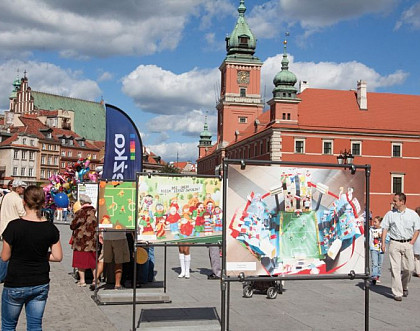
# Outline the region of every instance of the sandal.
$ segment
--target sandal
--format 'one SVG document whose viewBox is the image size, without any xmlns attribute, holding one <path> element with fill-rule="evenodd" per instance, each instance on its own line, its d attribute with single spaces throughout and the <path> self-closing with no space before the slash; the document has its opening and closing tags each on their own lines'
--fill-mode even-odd
<svg viewBox="0 0 420 331">
<path fill-rule="evenodd" d="M 77 286 L 82 287 L 86 287 L 86 283 L 77 282 Z"/>
<path fill-rule="evenodd" d="M 117 290 L 123 290 L 124 289 L 123 286 L 115 286 L 114 289 Z"/>
</svg>

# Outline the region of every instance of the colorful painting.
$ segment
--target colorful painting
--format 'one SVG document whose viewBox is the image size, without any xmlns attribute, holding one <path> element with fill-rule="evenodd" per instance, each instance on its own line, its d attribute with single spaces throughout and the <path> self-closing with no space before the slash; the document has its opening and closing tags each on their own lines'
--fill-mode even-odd
<svg viewBox="0 0 420 331">
<path fill-rule="evenodd" d="M 212 243 L 221 240 L 222 230 L 222 208 L 221 204 L 222 198 L 222 181 L 215 177 L 169 176 L 154 176 L 140 175 L 138 179 L 138 196 L 137 241 L 162 242 L 199 242 Z"/>
<path fill-rule="evenodd" d="M 136 186 L 136 182 L 111 182 L 101 181 L 99 184 L 99 228 L 118 229 L 135 229 L 135 225 L 134 220 L 135 220 Z"/>
<path fill-rule="evenodd" d="M 242 271 L 248 276 L 259 275 L 321 274 L 342 273 L 348 274 L 352 270 L 357 273 L 364 273 L 364 189 L 365 179 L 363 171 L 352 174 L 347 170 L 340 170 L 247 165 L 244 170 L 235 165 L 228 165 L 228 186 L 226 199 L 227 239 L 227 275 L 237 276 Z"/>
</svg>

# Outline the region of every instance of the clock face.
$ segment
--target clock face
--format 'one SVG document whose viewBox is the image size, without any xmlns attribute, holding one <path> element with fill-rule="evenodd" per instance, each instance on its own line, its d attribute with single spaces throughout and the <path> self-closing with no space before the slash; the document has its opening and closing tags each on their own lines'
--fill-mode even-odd
<svg viewBox="0 0 420 331">
<path fill-rule="evenodd" d="M 237 76 L 237 80 L 238 84 L 248 84 L 249 82 L 250 72 L 248 71 L 238 71 Z"/>
</svg>

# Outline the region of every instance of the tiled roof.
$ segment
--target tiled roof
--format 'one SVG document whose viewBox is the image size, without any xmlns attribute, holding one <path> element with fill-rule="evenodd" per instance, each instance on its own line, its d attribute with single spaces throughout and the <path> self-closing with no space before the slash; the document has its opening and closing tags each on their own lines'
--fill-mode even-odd
<svg viewBox="0 0 420 331">
<path fill-rule="evenodd" d="M 420 128 L 418 121 L 420 110 L 420 96 L 416 95 L 406 95 L 386 93 L 381 93 L 367 92 L 367 110 L 360 110 L 357 101 L 357 96 L 355 91 L 348 91 L 317 89 L 307 88 L 299 96 L 303 101 L 299 104 L 299 128 L 328 128 L 340 130 L 363 131 L 386 131 L 398 133 L 402 130 L 407 133 L 412 133 L 419 134 Z"/>
</svg>

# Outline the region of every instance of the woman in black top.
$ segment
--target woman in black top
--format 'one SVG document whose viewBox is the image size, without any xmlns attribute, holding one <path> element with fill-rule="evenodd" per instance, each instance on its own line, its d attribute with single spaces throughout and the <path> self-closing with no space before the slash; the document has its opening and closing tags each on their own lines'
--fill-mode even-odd
<svg viewBox="0 0 420 331">
<path fill-rule="evenodd" d="M 43 189 L 35 186 L 29 186 L 24 193 L 24 206 L 27 214 L 22 218 L 11 221 L 3 233 L 3 248 L 1 254 L 1 260 L 10 262 L 4 285 L 2 296 L 2 330 L 15 330 L 22 307 L 25 305 L 28 330 L 42 330 L 42 320 L 49 289 L 49 261 L 58 262 L 62 261 L 62 250 L 59 238 L 59 232 L 56 226 L 41 217 L 41 210 L 45 202 Z"/>
</svg>

